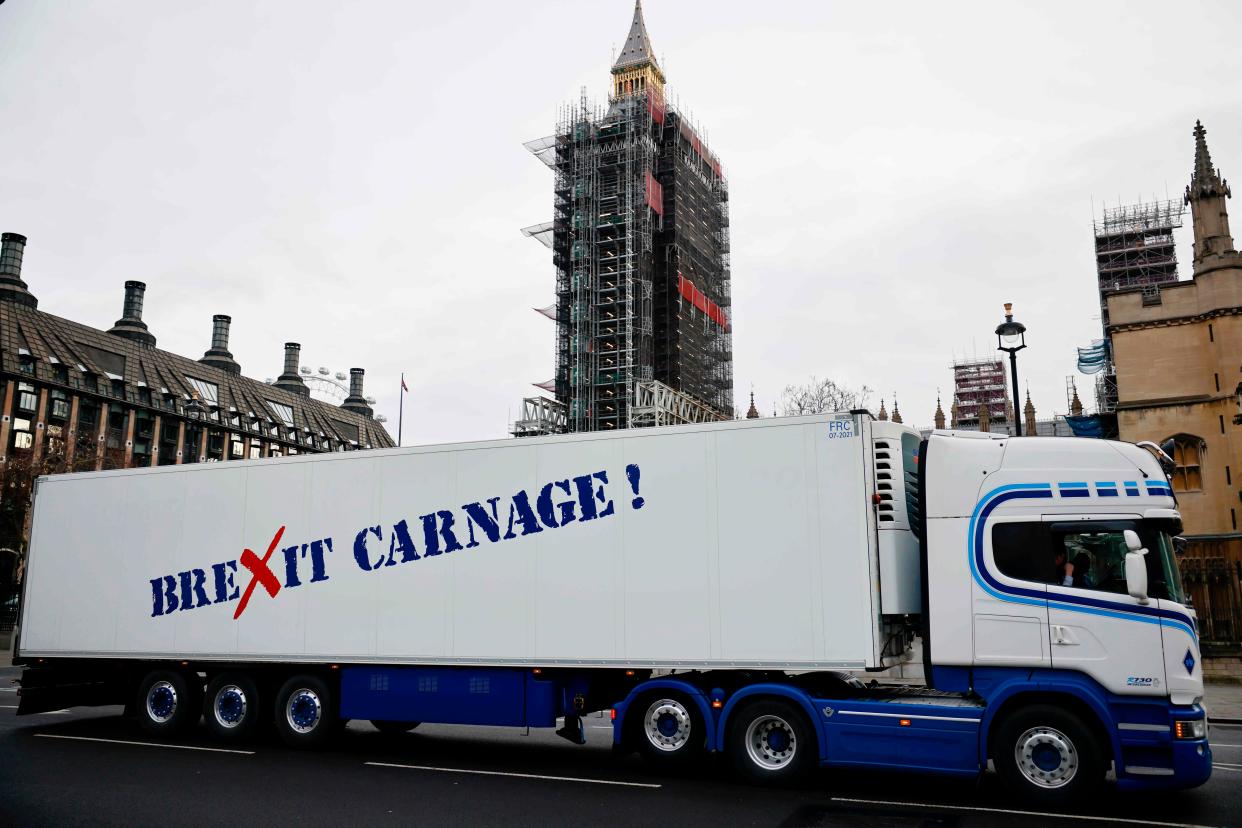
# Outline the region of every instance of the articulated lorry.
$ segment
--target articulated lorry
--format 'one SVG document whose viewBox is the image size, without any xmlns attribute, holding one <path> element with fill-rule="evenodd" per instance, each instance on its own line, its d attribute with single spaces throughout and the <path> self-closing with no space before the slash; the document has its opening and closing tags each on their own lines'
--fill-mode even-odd
<svg viewBox="0 0 1242 828">
<path fill-rule="evenodd" d="M 347 720 L 370 720 L 382 731 L 405 731 L 425 722 L 548 728 L 582 744 L 582 716 L 611 710 L 614 745 L 667 768 L 721 753 L 749 780 L 785 781 L 822 764 L 977 776 L 990 765 L 1023 795 L 1056 802 L 1101 784 L 1110 768 L 1121 788 L 1185 788 L 1203 784 L 1211 771 L 1196 620 L 1182 593 L 1172 539 L 1181 529 L 1175 498 L 1156 456 L 1121 442 L 937 432 L 924 441 L 910 428 L 852 413 L 66 475 L 38 480 L 15 662 L 22 664 L 19 715 L 81 705 L 124 704 L 148 731 L 170 736 L 200 722 L 219 739 L 240 739 L 272 725 L 290 745 L 320 745 Z M 926 686 L 887 686 L 854 677 L 909 661 L 920 637 Z"/>
</svg>

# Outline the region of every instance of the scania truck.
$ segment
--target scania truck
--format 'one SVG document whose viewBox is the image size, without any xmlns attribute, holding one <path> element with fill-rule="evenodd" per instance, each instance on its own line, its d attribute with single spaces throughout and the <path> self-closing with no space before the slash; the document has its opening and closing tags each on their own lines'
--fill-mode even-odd
<svg viewBox="0 0 1242 828">
<path fill-rule="evenodd" d="M 614 745 L 668 769 L 721 753 L 748 780 L 783 782 L 818 766 L 908 770 L 971 777 L 992 767 L 1020 794 L 1050 802 L 1076 797 L 1100 784 L 1111 769 L 1120 789 L 1189 788 L 1206 782 L 1211 770 L 1196 619 L 1182 591 L 1172 539 L 1181 531 L 1176 500 L 1157 456 L 1135 445 L 1095 439 L 1027 438 L 938 430 L 923 441 L 913 429 L 857 412 L 54 476 L 37 482 L 15 662 L 22 664 L 20 715 L 82 705 L 122 704 L 154 736 L 170 738 L 200 722 L 219 740 L 243 739 L 271 726 L 292 746 L 321 745 L 347 720 L 368 720 L 384 731 L 405 731 L 424 723 L 547 727 L 580 744 L 585 714 L 611 710 Z M 926 686 L 893 686 L 854 677 L 910 660 L 920 638 Z"/>
</svg>

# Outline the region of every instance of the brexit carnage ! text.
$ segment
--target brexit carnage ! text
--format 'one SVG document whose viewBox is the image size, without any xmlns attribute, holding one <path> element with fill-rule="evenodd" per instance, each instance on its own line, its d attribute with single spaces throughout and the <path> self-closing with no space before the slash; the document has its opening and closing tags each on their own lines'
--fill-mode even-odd
<svg viewBox="0 0 1242 828">
<path fill-rule="evenodd" d="M 233 617 L 240 617 L 258 584 L 274 599 L 279 591 L 329 581 L 334 567 L 350 564 L 365 572 L 377 572 L 450 554 L 613 516 L 617 510 L 607 491 L 610 481 L 607 471 L 603 470 L 547 483 L 537 490 L 521 490 L 506 499 L 499 496 L 464 504 L 458 510 L 440 509 L 412 518 L 359 528 L 338 558 L 335 538 L 324 537 L 277 548 L 286 527 L 280 526 L 262 558 L 248 549 L 238 558 L 150 579 L 153 618 L 220 603 L 240 601 Z M 624 467 L 631 492 L 631 509 L 641 509 L 645 500 L 639 495 L 640 469 L 635 463 Z M 248 573 L 248 584 L 243 589 L 241 582 Z"/>
</svg>

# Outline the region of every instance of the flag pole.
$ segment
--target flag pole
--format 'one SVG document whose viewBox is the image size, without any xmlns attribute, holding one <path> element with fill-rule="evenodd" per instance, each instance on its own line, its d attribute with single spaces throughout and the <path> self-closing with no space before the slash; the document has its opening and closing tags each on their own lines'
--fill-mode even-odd
<svg viewBox="0 0 1242 828">
<path fill-rule="evenodd" d="M 401 377 L 401 383 L 399 393 L 399 413 L 398 436 L 398 446 L 402 446 L 403 412 L 403 404 L 405 392 L 404 374 L 402 372 Z"/>
</svg>

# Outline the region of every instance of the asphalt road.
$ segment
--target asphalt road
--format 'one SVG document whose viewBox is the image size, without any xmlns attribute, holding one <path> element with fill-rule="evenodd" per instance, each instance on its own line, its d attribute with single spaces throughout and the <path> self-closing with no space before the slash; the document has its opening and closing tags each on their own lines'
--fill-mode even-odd
<svg viewBox="0 0 1242 828">
<path fill-rule="evenodd" d="M 722 763 L 672 777 L 653 774 L 635 757 L 613 758 L 607 719 L 588 719 L 588 745 L 578 748 L 545 731 L 523 733 L 505 729 L 428 726 L 398 737 L 381 735 L 365 723 L 352 723 L 337 744 L 319 753 L 287 750 L 274 736 L 235 746 L 221 746 L 200 730 L 172 746 L 157 746 L 116 708 L 93 708 L 16 719 L 9 670 L 0 668 L 0 817 L 0 824 L 20 826 L 257 824 L 366 825 L 378 823 L 452 825 L 630 825 L 881 826 L 961 826 L 1242 825 L 1242 727 L 1212 727 L 1217 769 L 1207 786 L 1188 792 L 1122 796 L 1110 787 L 1099 799 L 1065 814 L 1034 813 L 1010 801 L 990 775 L 978 783 L 899 774 L 822 772 L 806 787 L 790 790 L 755 789 L 732 780 Z"/>
</svg>

